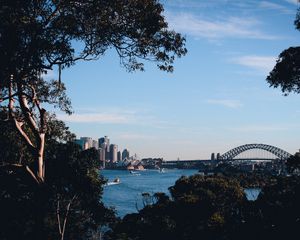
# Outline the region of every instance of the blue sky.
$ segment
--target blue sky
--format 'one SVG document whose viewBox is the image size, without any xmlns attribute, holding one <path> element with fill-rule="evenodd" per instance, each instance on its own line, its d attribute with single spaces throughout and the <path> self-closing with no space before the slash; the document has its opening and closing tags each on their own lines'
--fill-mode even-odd
<svg viewBox="0 0 300 240">
<path fill-rule="evenodd" d="M 159 71 L 153 63 L 147 63 L 145 72 L 128 73 L 124 68 L 120 67 L 119 60 L 114 52 L 110 51 L 97 62 L 81 62 L 70 68 L 63 71 L 63 81 L 66 83 L 73 107 L 74 113 L 71 117 L 58 113 L 59 118 L 65 120 L 73 132 L 78 136 L 90 136 L 96 139 L 105 135 L 109 136 L 112 143 L 118 144 L 121 149 L 126 148 L 140 157 L 162 157 L 166 159 L 207 159 L 213 151 L 223 153 L 232 148 L 247 143 L 263 143 L 273 145 L 294 153 L 300 148 L 299 140 L 300 132 L 300 96 L 295 94 L 284 97 L 279 89 L 270 89 L 265 79 L 281 51 L 291 46 L 299 45 L 299 32 L 295 30 L 293 23 L 298 5 L 297 0 L 261 1 L 214 0 L 210 1 L 194 0 L 164 0 L 165 14 L 171 28 L 183 34 L 187 40 L 188 54 L 175 62 L 175 70 L 172 74 Z"/>
</svg>

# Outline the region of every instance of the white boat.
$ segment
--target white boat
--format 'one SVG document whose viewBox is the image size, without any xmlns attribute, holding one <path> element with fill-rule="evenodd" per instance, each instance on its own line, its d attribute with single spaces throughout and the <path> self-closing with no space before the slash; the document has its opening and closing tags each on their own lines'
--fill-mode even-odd
<svg viewBox="0 0 300 240">
<path fill-rule="evenodd" d="M 121 183 L 120 179 L 117 177 L 117 178 L 110 182 L 107 182 L 104 186 L 116 185 Z"/>
<path fill-rule="evenodd" d="M 135 171 L 132 171 L 131 169 L 130 174 L 131 174 L 135 176 L 139 176 L 141 174 Z"/>
</svg>

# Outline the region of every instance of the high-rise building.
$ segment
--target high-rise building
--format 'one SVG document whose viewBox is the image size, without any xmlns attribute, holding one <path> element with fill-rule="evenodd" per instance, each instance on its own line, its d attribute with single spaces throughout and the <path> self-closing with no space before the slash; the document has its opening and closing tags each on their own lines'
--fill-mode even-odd
<svg viewBox="0 0 300 240">
<path fill-rule="evenodd" d="M 129 159 L 129 151 L 126 149 L 124 149 L 122 153 L 122 160 L 127 159 Z"/>
<path fill-rule="evenodd" d="M 79 145 L 81 149 L 82 151 L 84 147 L 84 144 L 82 140 L 80 139 L 75 139 L 75 143 Z"/>
<path fill-rule="evenodd" d="M 99 148 L 104 142 L 108 147 L 110 145 L 110 141 L 108 136 L 103 136 L 105 137 L 99 138 L 98 142 L 99 144 Z"/>
<path fill-rule="evenodd" d="M 100 162 L 102 162 L 102 166 L 104 170 L 105 169 L 105 165 L 106 161 L 105 156 L 105 149 L 101 148 L 98 148 L 99 158 Z"/>
<path fill-rule="evenodd" d="M 117 160 L 118 146 L 115 144 L 111 144 L 110 147 L 110 161 L 113 162 L 117 162 Z"/>
<path fill-rule="evenodd" d="M 97 140 L 93 140 L 92 143 L 92 147 L 96 149 L 98 149 L 98 145 L 99 147 L 98 142 Z"/>
<path fill-rule="evenodd" d="M 105 136 L 101 138 L 100 137 L 98 143 L 101 148 L 105 149 L 105 154 L 106 160 L 110 160 L 110 141 L 108 136 Z"/>
<path fill-rule="evenodd" d="M 91 137 L 81 137 L 80 139 L 82 142 L 82 149 L 85 150 L 93 147 L 93 141 Z"/>
<path fill-rule="evenodd" d="M 117 156 L 117 161 L 121 161 L 121 153 L 122 152 L 118 151 Z"/>
</svg>

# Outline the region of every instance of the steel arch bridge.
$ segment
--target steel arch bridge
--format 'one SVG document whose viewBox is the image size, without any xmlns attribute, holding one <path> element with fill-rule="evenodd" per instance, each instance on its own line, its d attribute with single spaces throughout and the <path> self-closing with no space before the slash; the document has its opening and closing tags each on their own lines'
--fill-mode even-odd
<svg viewBox="0 0 300 240">
<path fill-rule="evenodd" d="M 220 160 L 232 160 L 237 156 L 242 153 L 249 150 L 255 149 L 259 149 L 267 151 L 273 154 L 280 159 L 286 159 L 290 157 L 291 155 L 291 154 L 277 147 L 265 144 L 245 144 L 232 149 L 220 156 Z"/>
</svg>

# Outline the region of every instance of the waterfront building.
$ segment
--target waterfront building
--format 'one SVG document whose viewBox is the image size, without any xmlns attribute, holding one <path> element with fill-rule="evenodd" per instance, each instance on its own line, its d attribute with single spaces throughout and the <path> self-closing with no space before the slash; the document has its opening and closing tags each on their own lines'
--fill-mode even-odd
<svg viewBox="0 0 300 240">
<path fill-rule="evenodd" d="M 118 148 L 119 147 L 115 144 L 111 144 L 110 147 L 110 160 L 112 163 L 117 162 Z"/>
<path fill-rule="evenodd" d="M 99 148 L 104 142 L 108 147 L 110 145 L 110 141 L 108 136 L 103 136 L 105 137 L 99 138 L 98 143 L 99 141 Z"/>
<path fill-rule="evenodd" d="M 92 143 L 92 147 L 96 149 L 98 149 L 99 145 L 97 140 L 93 140 Z"/>
<path fill-rule="evenodd" d="M 121 155 L 121 151 L 118 151 L 117 156 L 117 161 L 120 162 L 122 160 Z"/>
<path fill-rule="evenodd" d="M 122 160 L 127 159 L 129 159 L 129 151 L 126 149 L 124 149 L 122 153 Z"/>
<path fill-rule="evenodd" d="M 93 141 L 91 137 L 81 137 L 80 139 L 82 142 L 82 150 L 85 150 L 93 147 Z"/>
<path fill-rule="evenodd" d="M 75 143 L 79 145 L 81 149 L 82 151 L 84 147 L 84 144 L 82 140 L 80 139 L 75 139 Z"/>
<path fill-rule="evenodd" d="M 100 147 L 105 149 L 105 154 L 106 160 L 110 160 L 110 141 L 108 136 L 103 136 L 105 137 L 99 138 L 98 142 L 99 146 Z"/>
<path fill-rule="evenodd" d="M 105 155 L 105 149 L 101 148 L 99 148 L 98 151 L 99 157 L 99 161 L 102 162 L 102 167 L 104 170 L 106 166 L 105 162 L 106 164 Z"/>
</svg>

